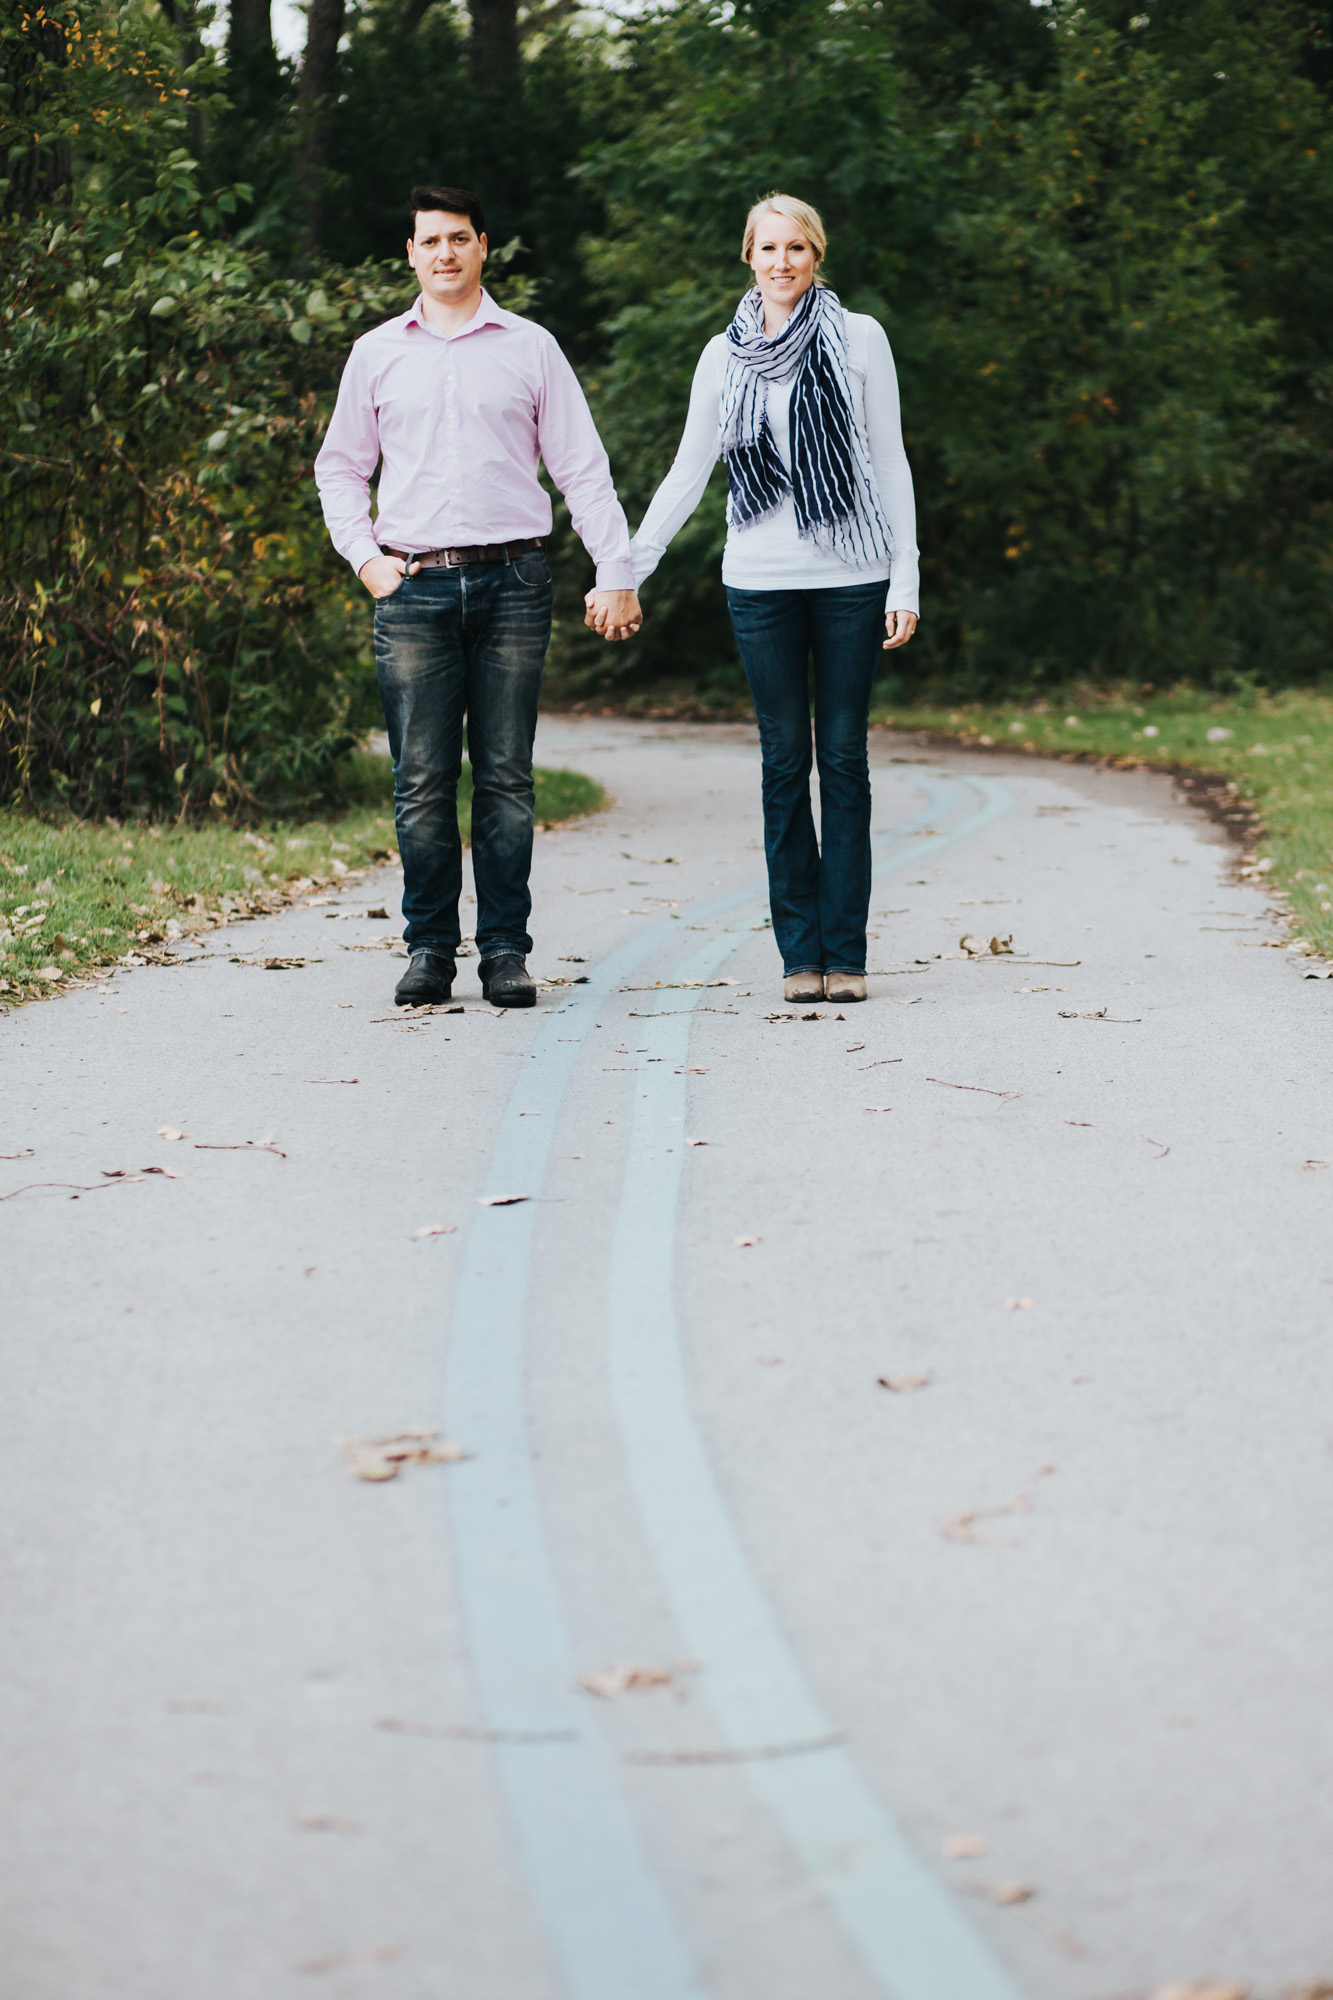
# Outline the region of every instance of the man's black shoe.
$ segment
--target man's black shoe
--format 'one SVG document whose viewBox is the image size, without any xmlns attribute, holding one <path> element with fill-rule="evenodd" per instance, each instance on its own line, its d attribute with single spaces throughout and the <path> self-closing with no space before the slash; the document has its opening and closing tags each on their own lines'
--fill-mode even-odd
<svg viewBox="0 0 1333 2000">
<path fill-rule="evenodd" d="M 394 993 L 395 1004 L 401 1006 L 421 1006 L 449 1002 L 456 968 L 452 959 L 425 948 L 418 948 L 411 951 L 409 967 L 398 983 Z"/>
<path fill-rule="evenodd" d="M 536 1004 L 536 988 L 521 955 L 514 953 L 498 955 L 482 962 L 479 971 L 484 998 L 496 1007 L 529 1007 Z"/>
</svg>

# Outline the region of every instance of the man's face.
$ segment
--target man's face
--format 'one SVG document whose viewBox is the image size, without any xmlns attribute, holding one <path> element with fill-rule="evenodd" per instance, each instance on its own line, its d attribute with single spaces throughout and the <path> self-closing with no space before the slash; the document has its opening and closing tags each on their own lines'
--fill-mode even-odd
<svg viewBox="0 0 1333 2000">
<path fill-rule="evenodd" d="M 487 251 L 486 235 L 479 236 L 466 216 L 423 209 L 417 213 L 414 238 L 407 244 L 407 257 L 425 294 L 441 305 L 461 304 L 478 292 Z"/>
</svg>

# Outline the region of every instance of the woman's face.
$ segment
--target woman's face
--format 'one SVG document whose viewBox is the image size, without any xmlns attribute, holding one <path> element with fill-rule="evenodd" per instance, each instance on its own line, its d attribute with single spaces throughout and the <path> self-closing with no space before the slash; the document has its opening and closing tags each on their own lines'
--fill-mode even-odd
<svg viewBox="0 0 1333 2000">
<path fill-rule="evenodd" d="M 793 220 L 771 209 L 759 216 L 750 262 L 768 314 L 786 317 L 814 282 L 819 260 L 809 239 Z"/>
</svg>

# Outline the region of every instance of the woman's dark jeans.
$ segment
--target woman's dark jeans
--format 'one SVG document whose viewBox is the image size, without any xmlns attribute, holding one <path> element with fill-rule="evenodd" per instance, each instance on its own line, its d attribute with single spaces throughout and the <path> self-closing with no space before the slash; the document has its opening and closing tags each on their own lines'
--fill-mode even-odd
<svg viewBox="0 0 1333 2000">
<path fill-rule="evenodd" d="M 879 581 L 841 588 L 753 590 L 726 589 L 733 628 L 755 704 L 763 757 L 762 793 L 771 914 L 784 971 L 864 972 L 871 877 L 871 797 L 867 749 L 869 702 L 885 633 L 886 585 Z M 820 777 L 822 853 L 815 834 L 810 798 L 811 730 L 808 664 L 814 654 L 814 745 Z"/>
<path fill-rule="evenodd" d="M 552 593 L 546 558 L 538 549 L 513 561 L 420 570 L 375 605 L 375 646 L 380 688 L 395 773 L 395 823 L 404 872 L 403 909 L 407 944 L 453 958 L 460 940 L 461 842 L 456 819 L 465 715 L 473 777 L 472 843 L 477 902 L 476 939 L 479 958 L 531 951 L 529 882 L 533 835 L 532 753 L 543 664 L 550 636 Z"/>
</svg>

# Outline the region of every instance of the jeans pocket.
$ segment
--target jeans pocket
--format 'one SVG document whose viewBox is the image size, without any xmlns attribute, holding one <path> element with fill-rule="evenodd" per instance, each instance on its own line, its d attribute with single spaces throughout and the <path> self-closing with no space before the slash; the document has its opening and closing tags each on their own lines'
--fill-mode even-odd
<svg viewBox="0 0 1333 2000">
<path fill-rule="evenodd" d="M 537 589 L 550 586 L 551 578 L 546 556 L 542 550 L 531 550 L 513 560 L 510 566 L 513 575 L 520 584 L 529 589 Z"/>
</svg>

